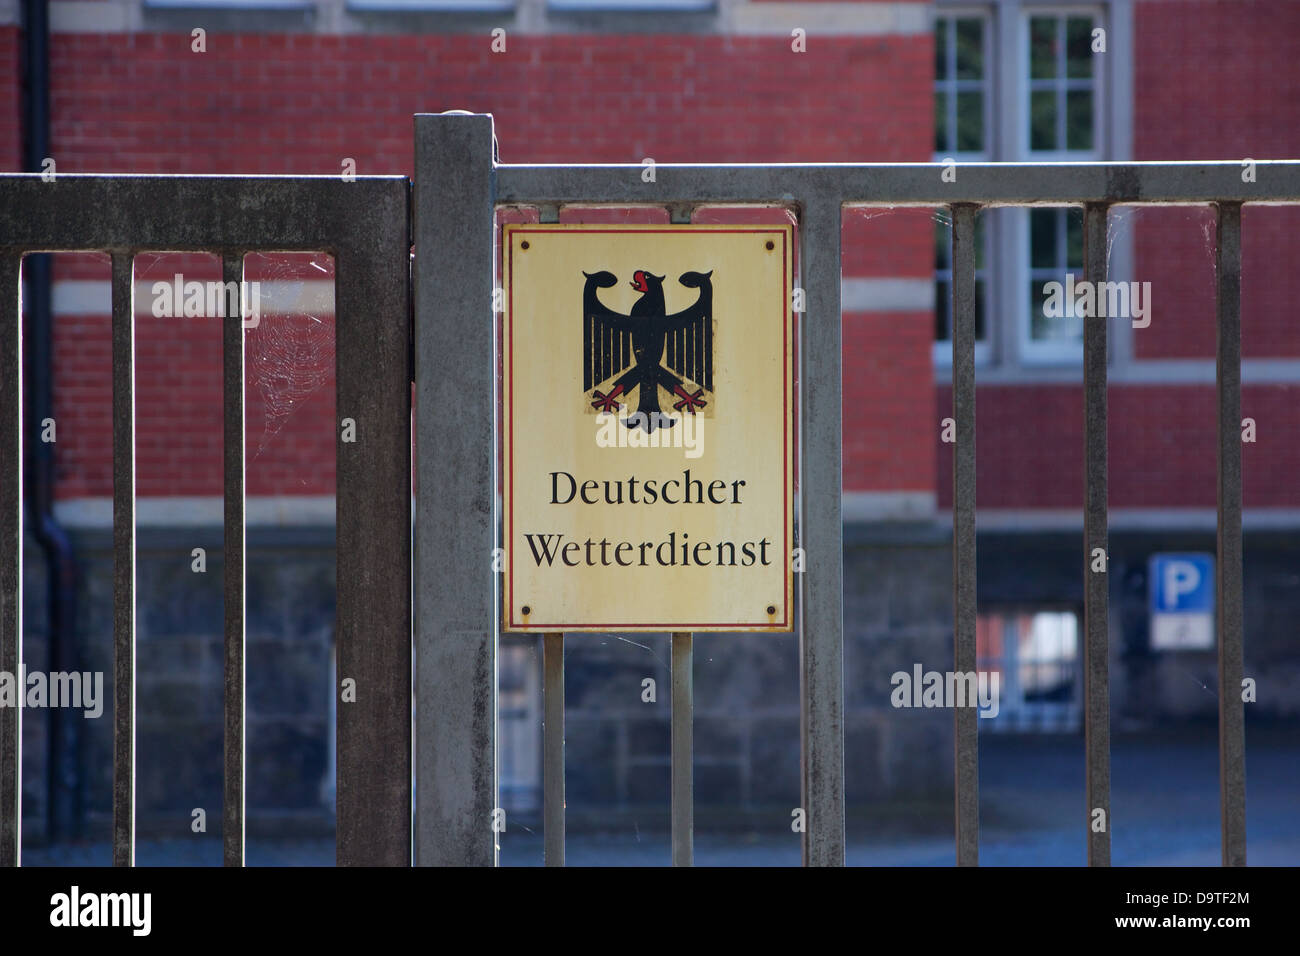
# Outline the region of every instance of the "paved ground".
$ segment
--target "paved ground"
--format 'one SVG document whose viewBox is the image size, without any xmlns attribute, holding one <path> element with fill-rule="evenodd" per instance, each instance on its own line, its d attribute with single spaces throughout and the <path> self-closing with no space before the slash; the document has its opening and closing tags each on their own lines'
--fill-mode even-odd
<svg viewBox="0 0 1300 956">
<path fill-rule="evenodd" d="M 1112 751 L 1113 862 L 1117 865 L 1219 865 L 1218 747 L 1212 725 L 1157 737 L 1117 740 Z M 981 743 L 981 863 L 987 865 L 1081 865 L 1085 862 L 1082 738 L 985 738 Z M 1248 737 L 1247 812 L 1249 861 L 1253 865 L 1300 866 L 1300 739 L 1291 731 L 1251 731 Z M 951 836 L 945 833 L 898 838 L 868 836 L 866 823 L 850 823 L 847 859 L 851 865 L 949 866 L 954 862 Z M 570 835 L 566 850 L 569 865 L 666 865 L 671 857 L 666 834 L 643 832 L 634 823 L 629 832 Z M 798 865 L 798 836 L 698 832 L 695 857 L 698 865 Z M 335 848 L 332 840 L 248 841 L 249 865 L 333 865 Z M 138 865 L 220 865 L 220 846 L 216 840 L 141 841 L 137 849 Z M 25 865 L 107 865 L 111 858 L 107 843 L 25 849 Z M 502 865 L 539 865 L 542 861 L 542 837 L 517 827 L 502 836 Z"/>
</svg>

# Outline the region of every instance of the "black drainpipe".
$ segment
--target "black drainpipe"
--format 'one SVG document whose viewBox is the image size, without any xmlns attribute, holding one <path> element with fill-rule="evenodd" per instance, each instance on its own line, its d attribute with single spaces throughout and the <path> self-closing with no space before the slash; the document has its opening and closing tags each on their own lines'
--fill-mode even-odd
<svg viewBox="0 0 1300 956">
<path fill-rule="evenodd" d="M 50 254 L 36 254 L 24 258 L 24 299 L 28 320 L 26 343 L 27 367 L 26 486 L 31 528 L 47 562 L 50 671 L 78 671 L 75 638 L 75 566 L 72 546 L 66 531 L 58 524 L 53 511 L 56 474 L 55 443 L 41 442 L 42 420 L 53 418 L 52 279 Z M 50 153 L 49 106 L 49 41 L 48 0 L 24 0 L 24 171 L 42 172 L 42 162 Z M 81 713 L 64 708 L 48 708 L 49 725 L 47 759 L 47 830 L 49 839 L 80 836 L 82 817 L 77 723 Z"/>
</svg>

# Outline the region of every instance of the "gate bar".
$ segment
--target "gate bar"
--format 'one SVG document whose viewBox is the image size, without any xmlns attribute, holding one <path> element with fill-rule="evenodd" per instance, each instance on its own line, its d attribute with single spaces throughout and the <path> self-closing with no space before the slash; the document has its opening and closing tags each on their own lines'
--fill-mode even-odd
<svg viewBox="0 0 1300 956">
<path fill-rule="evenodd" d="M 565 637 L 563 633 L 545 633 L 543 637 L 543 717 L 544 865 L 561 867 L 565 865 L 565 707 L 564 652 Z"/>
<path fill-rule="evenodd" d="M 243 866 L 245 861 L 244 784 L 245 754 L 245 441 L 245 346 L 243 322 L 243 296 L 244 256 L 236 253 L 223 255 L 223 281 L 235 287 L 236 312 L 223 318 L 223 448 L 224 524 L 223 549 L 224 607 L 224 694 L 223 857 L 225 866 Z"/>
<path fill-rule="evenodd" d="M 1085 713 L 1087 859 L 1090 866 L 1109 866 L 1111 845 L 1110 768 L 1110 728 L 1108 674 L 1108 587 L 1109 577 L 1108 520 L 1108 468 L 1107 317 L 1084 318 L 1083 357 L 1085 488 L 1083 576 L 1085 649 L 1083 670 Z M 1097 284 L 1107 280 L 1107 205 L 1091 202 L 1084 209 L 1085 279 Z M 1105 557 L 1104 572 L 1092 571 L 1094 549 L 1101 549 Z M 1100 809 L 1102 829 L 1097 830 L 1092 816 Z"/>
<path fill-rule="evenodd" d="M 952 388 L 956 441 L 953 456 L 953 550 L 954 670 L 958 673 L 977 673 L 976 614 L 976 554 L 975 341 L 976 334 L 975 221 L 979 206 L 960 203 L 952 205 L 952 259 L 953 273 Z M 978 712 L 975 706 L 954 706 L 954 783 L 956 862 L 958 866 L 978 866 L 979 787 L 978 770 Z"/>
<path fill-rule="evenodd" d="M 565 729 L 564 636 L 562 632 L 543 634 L 543 763 L 544 865 L 564 867 L 566 826 L 564 742 Z M 559 206 L 547 206 L 539 209 L 539 222 L 559 224 Z"/>
<path fill-rule="evenodd" d="M 1216 384 L 1218 440 L 1217 459 L 1217 528 L 1216 597 L 1218 624 L 1219 731 L 1222 861 L 1223 866 L 1246 866 L 1244 703 L 1241 696 L 1243 672 L 1243 614 L 1241 382 L 1241 203 L 1235 202 L 1218 203 L 1216 255 L 1217 288 Z"/>
<path fill-rule="evenodd" d="M 414 271 L 415 312 L 416 446 L 422 449 L 417 495 L 420 533 L 416 541 L 416 640 L 418 681 L 416 859 L 420 865 L 494 866 L 498 860 L 492 820 L 498 797 L 496 759 L 498 582 L 487 573 L 497 541 L 494 415 L 497 364 L 493 305 L 494 135 L 491 115 L 419 115 L 415 116 L 414 244 L 419 256 Z"/>
<path fill-rule="evenodd" d="M 800 224 L 801 279 L 805 289 L 806 312 L 800 318 L 799 342 L 801 403 L 800 457 L 801 469 L 801 542 L 807 557 L 800 608 L 801 720 L 801 793 L 806 825 L 802 843 L 805 866 L 844 866 L 845 857 L 844 764 L 842 442 L 842 375 L 841 242 L 842 208 L 838 195 L 822 193 L 804 203 Z"/>
<path fill-rule="evenodd" d="M 0 448 L 8 452 L 0 479 L 0 671 L 18 675 L 22 656 L 22 581 L 23 395 L 21 317 L 21 254 L 7 253 L 0 255 Z M 21 771 L 22 707 L 0 707 L 0 866 L 17 866 L 21 859 Z"/>
<path fill-rule="evenodd" d="M 693 634 L 689 632 L 673 632 L 671 638 L 671 833 L 673 866 L 693 866 Z"/>
<path fill-rule="evenodd" d="M 411 431 L 410 246 L 407 190 L 389 188 L 372 196 L 367 209 L 340 211 L 351 241 L 335 251 L 336 515 L 336 645 L 338 678 L 354 680 L 355 699 L 336 699 L 337 826 L 336 860 L 339 865 L 410 866 L 412 851 L 412 724 Z M 343 419 L 353 420 L 355 441 L 344 441 Z M 351 222 L 369 223 L 362 236 Z M 346 192 L 358 183 L 340 184 Z"/>
<path fill-rule="evenodd" d="M 134 866 L 135 766 L 135 605 L 136 601 L 135 544 L 135 444 L 133 253 L 113 252 L 111 257 L 112 325 L 113 504 L 114 656 L 113 864 L 120 867 Z"/>
</svg>

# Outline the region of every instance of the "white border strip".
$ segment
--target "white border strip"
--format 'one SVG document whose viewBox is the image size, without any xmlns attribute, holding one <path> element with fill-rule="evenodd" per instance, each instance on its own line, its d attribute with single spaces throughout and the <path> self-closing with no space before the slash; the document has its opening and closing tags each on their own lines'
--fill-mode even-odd
<svg viewBox="0 0 1300 956">
<path fill-rule="evenodd" d="M 328 279 L 276 280 L 258 280 L 259 312 L 295 315 L 333 315 L 335 306 L 334 282 Z M 111 315 L 111 282 L 96 280 L 60 280 L 53 283 L 52 306 L 54 315 Z M 136 315 L 150 315 L 154 296 L 154 286 L 160 281 L 174 287 L 174 278 L 159 276 L 149 279 L 136 279 L 134 286 Z M 197 281 L 218 281 L 214 279 Z"/>
<path fill-rule="evenodd" d="M 935 295 L 934 280 L 929 278 L 847 278 L 842 281 L 842 312 L 933 312 L 935 307 Z"/>
<path fill-rule="evenodd" d="M 50 4 L 50 31 L 62 33 L 113 33 L 144 32 L 147 15 L 191 12 L 200 19 L 215 15 L 306 14 L 310 20 L 274 32 L 345 34 L 409 31 L 411 17 L 495 14 L 512 33 L 527 35 L 574 33 L 575 26 L 568 21 L 576 14 L 607 17 L 613 22 L 628 14 L 699 17 L 713 35 L 750 35 L 790 37 L 794 28 L 802 28 L 808 36 L 916 36 L 931 33 L 930 4 L 916 0 L 889 2 L 743 2 L 736 0 L 708 0 L 707 4 L 688 0 L 689 7 L 629 0 L 581 0 L 578 4 L 540 0 L 486 0 L 481 4 L 468 0 L 455 0 L 449 3 L 405 3 L 380 0 L 308 0 L 302 3 L 279 0 L 227 2 L 220 0 L 161 0 L 61 0 Z"/>
<path fill-rule="evenodd" d="M 931 521 L 942 527 L 951 527 L 951 510 L 936 510 L 934 494 L 922 491 L 843 492 L 842 501 L 844 523 Z M 333 525 L 336 513 L 336 498 L 332 495 L 310 496 L 249 496 L 246 501 L 246 520 L 249 527 L 312 527 Z M 220 527 L 223 523 L 223 499 L 218 496 L 175 496 L 137 498 L 137 527 Z M 1217 527 L 1217 514 L 1214 508 L 1111 508 L 1109 515 L 1109 528 L 1124 531 L 1208 531 Z M 977 510 L 976 531 L 1037 533 L 1082 530 L 1082 509 L 987 509 Z M 112 499 L 108 497 L 86 497 L 55 502 L 55 516 L 63 525 L 75 529 L 108 529 L 112 527 Z M 1260 531 L 1300 529 L 1300 508 L 1252 508 L 1243 510 L 1243 529 Z"/>
<path fill-rule="evenodd" d="M 744 35 L 784 36 L 789 39 L 794 28 L 803 28 L 807 35 L 929 35 L 932 31 L 931 4 L 919 2 L 856 2 L 836 3 L 814 2 L 739 2 L 731 6 L 726 17 L 728 32 Z M 612 2 L 611 9 L 617 9 L 617 4 Z M 808 56 L 816 52 L 810 47 Z"/>
<path fill-rule="evenodd" d="M 932 279 L 888 277 L 884 278 L 845 278 L 842 283 L 843 312 L 932 312 L 934 308 L 934 285 Z M 261 311 L 291 314 L 332 314 L 334 310 L 334 285 L 332 281 L 315 279 L 293 280 L 259 280 Z M 55 282 L 53 292 L 53 310 L 56 315 L 107 315 L 111 313 L 111 286 L 108 281 L 67 279 Z M 165 276 L 148 279 L 136 279 L 135 292 L 137 313 L 149 315 L 155 283 L 169 281 Z"/>
<path fill-rule="evenodd" d="M 889 521 L 927 521 L 934 519 L 936 512 L 935 493 L 924 491 L 877 491 L 865 492 L 844 491 L 842 495 L 842 518 L 845 523 L 865 523 Z"/>
<path fill-rule="evenodd" d="M 1217 511 L 1212 508 L 1110 508 L 1108 527 L 1113 531 L 1214 531 L 1217 527 Z M 1081 532 L 1083 526 L 1082 509 L 981 509 L 976 510 L 976 531 L 1040 533 L 1060 531 Z M 1292 508 L 1243 508 L 1243 529 L 1252 531 L 1289 530 L 1300 526 L 1300 509 Z M 944 510 L 936 513 L 936 521 L 950 528 L 952 520 L 952 511 Z"/>
<path fill-rule="evenodd" d="M 246 526 L 272 527 L 327 526 L 335 523 L 336 500 L 334 495 L 313 496 L 250 496 L 245 500 Z M 221 496 L 178 496 L 174 497 L 139 497 L 136 503 L 136 527 L 192 528 L 197 527 L 221 527 L 224 522 L 224 502 Z M 109 496 L 58 501 L 54 504 L 55 518 L 66 527 L 85 530 L 111 529 L 113 523 L 112 500 Z"/>
</svg>

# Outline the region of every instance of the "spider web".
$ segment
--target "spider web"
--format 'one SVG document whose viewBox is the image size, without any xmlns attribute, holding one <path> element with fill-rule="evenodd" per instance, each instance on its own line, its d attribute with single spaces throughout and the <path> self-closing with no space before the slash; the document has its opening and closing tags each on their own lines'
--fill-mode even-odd
<svg viewBox="0 0 1300 956">
<path fill-rule="evenodd" d="M 245 365 L 246 387 L 257 398 L 262 420 L 253 459 L 259 456 L 312 395 L 331 381 L 335 370 L 335 342 L 333 265 L 328 255 L 266 254 L 250 254 L 245 260 L 245 274 L 260 281 L 260 323 L 245 330 Z M 254 432 L 251 421 L 247 432 L 250 445 Z M 305 274 L 319 273 L 319 279 L 305 278 Z"/>
</svg>

